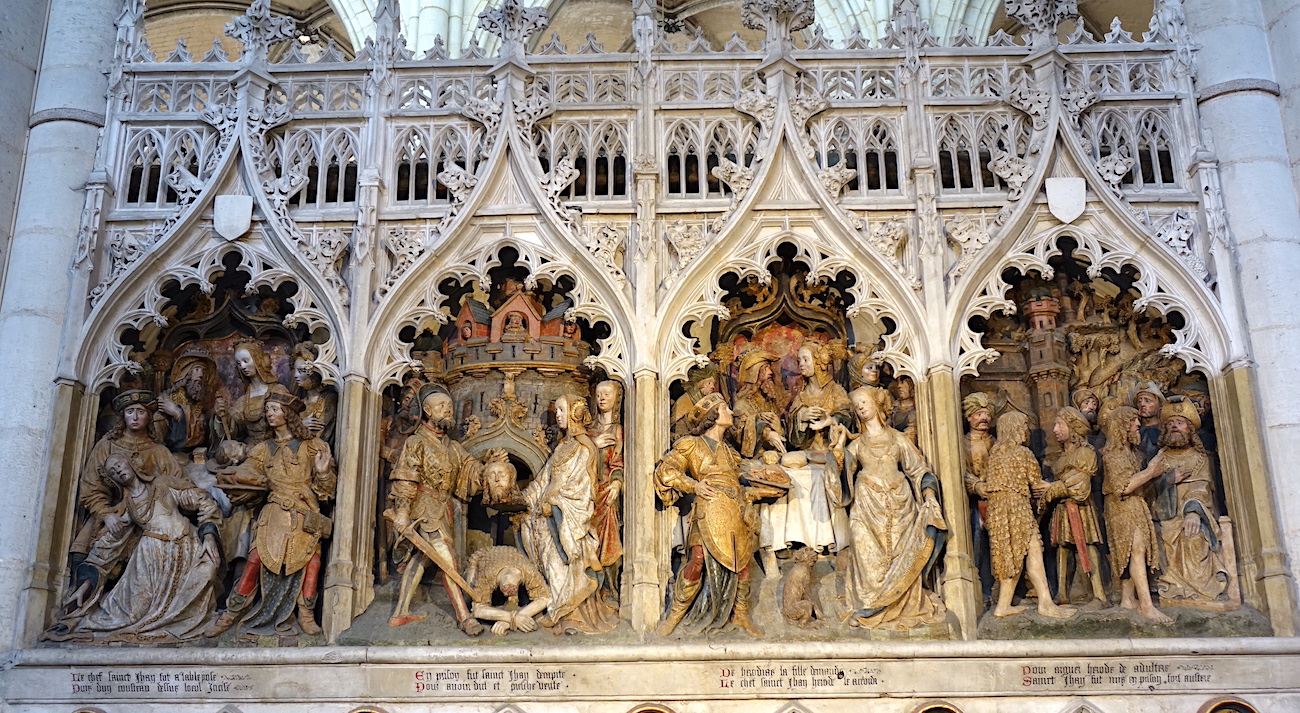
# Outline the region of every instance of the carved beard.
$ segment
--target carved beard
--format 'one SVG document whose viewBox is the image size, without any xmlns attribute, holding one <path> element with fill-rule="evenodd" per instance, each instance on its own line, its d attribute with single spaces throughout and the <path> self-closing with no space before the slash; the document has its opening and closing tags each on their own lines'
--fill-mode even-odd
<svg viewBox="0 0 1300 713">
<path fill-rule="evenodd" d="M 192 380 L 186 383 L 184 390 L 186 396 L 191 404 L 198 404 L 202 402 L 205 390 L 202 381 Z"/>
<path fill-rule="evenodd" d="M 431 425 L 444 431 L 444 433 L 452 433 L 456 428 L 456 424 L 454 420 L 449 418 L 445 418 L 434 421 L 430 421 L 430 425 Z"/>
<path fill-rule="evenodd" d="M 773 400 L 777 400 L 779 398 L 781 390 L 774 378 L 759 382 L 759 388 L 764 395 Z"/>
<path fill-rule="evenodd" d="M 1183 449 L 1192 445 L 1193 437 L 1191 433 L 1187 433 L 1168 431 L 1161 436 L 1159 445 L 1164 448 L 1179 449 Z"/>
</svg>

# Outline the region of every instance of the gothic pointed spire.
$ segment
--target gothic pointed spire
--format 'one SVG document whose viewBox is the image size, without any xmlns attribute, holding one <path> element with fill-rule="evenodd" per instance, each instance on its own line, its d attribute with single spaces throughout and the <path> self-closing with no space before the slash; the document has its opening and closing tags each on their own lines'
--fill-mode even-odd
<svg viewBox="0 0 1300 713">
<path fill-rule="evenodd" d="M 742 24 L 749 29 L 764 30 L 766 34 L 765 46 L 767 54 L 762 66 L 769 65 L 781 59 L 793 62 L 789 55 L 794 48 L 792 34 L 810 25 L 815 18 L 814 5 L 813 0 L 744 0 L 742 7 Z"/>
<path fill-rule="evenodd" d="M 254 0 L 245 14 L 234 18 L 225 25 L 225 35 L 242 43 L 244 48 L 242 56 L 243 63 L 249 65 L 267 62 L 269 47 L 280 42 L 291 39 L 295 36 L 295 24 L 292 18 L 281 16 L 271 16 L 269 0 Z"/>
<path fill-rule="evenodd" d="M 1057 32 L 1060 25 L 1066 21 L 1078 19 L 1077 0 L 1004 0 L 1007 14 L 1021 23 L 1028 30 L 1030 46 L 1037 47 L 1055 45 L 1057 41 Z"/>
<path fill-rule="evenodd" d="M 488 8 L 479 15 L 479 29 L 484 30 L 499 38 L 501 42 L 498 52 L 499 66 L 509 63 L 514 63 L 526 69 L 527 65 L 524 59 L 526 44 L 531 35 L 546 28 L 549 23 L 549 14 L 544 7 L 523 7 L 520 0 L 505 0 L 500 8 Z"/>
</svg>

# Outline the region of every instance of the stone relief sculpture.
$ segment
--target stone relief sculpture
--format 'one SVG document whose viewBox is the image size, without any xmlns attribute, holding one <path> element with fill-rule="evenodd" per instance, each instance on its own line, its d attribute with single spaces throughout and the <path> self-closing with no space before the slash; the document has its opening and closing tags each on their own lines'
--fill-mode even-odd
<svg viewBox="0 0 1300 713">
<path fill-rule="evenodd" d="M 234 480 L 236 484 L 263 488 L 268 492 L 254 525 L 254 540 L 243 573 L 227 600 L 227 608 L 207 633 L 216 637 L 238 622 L 246 635 L 270 635 L 297 632 L 311 636 L 322 632 L 313 615 L 321 570 L 321 540 L 330 538 L 333 521 L 321 512 L 321 504 L 334 498 L 336 483 L 335 465 L 329 446 L 319 439 L 311 436 L 301 419 L 303 403 L 278 384 L 262 396 L 265 423 L 272 437 L 252 447 L 246 461 L 238 467 Z M 254 595 L 261 594 L 254 606 Z"/>
<path fill-rule="evenodd" d="M 989 450 L 984 460 L 981 477 L 973 483 L 973 489 L 987 504 L 987 523 L 992 555 L 992 572 L 998 583 L 998 596 L 994 616 L 1006 617 L 1024 610 L 1012 604 L 1016 586 L 1023 570 L 1038 596 L 1038 610 L 1039 615 L 1056 618 L 1068 618 L 1076 612 L 1072 609 L 1058 606 L 1050 598 L 1043 558 L 1043 545 L 1032 506 L 1032 489 L 1042 481 L 1037 461 L 1026 445 L 1029 437 L 1028 418 L 1023 414 L 1012 410 L 1000 416 L 997 425 L 1000 438 Z"/>
<path fill-rule="evenodd" d="M 942 546 L 947 529 L 938 498 L 939 485 L 923 456 L 905 435 L 887 425 L 886 418 L 892 406 L 888 392 L 877 387 L 859 387 L 851 396 L 860 434 L 845 446 L 849 434 L 842 425 L 838 430 L 837 442 L 845 451 L 845 469 L 853 484 L 853 507 L 850 512 L 851 545 L 846 571 L 846 598 L 855 626 L 904 630 L 923 624 L 936 624 L 944 620 L 945 603 L 923 583 Z"/>
<path fill-rule="evenodd" d="M 686 495 L 696 496 L 689 520 L 686 557 L 676 573 L 669 608 L 656 631 L 660 636 L 669 636 L 682 624 L 688 633 L 717 632 L 730 623 L 751 636 L 760 637 L 765 633 L 750 617 L 757 516 L 752 506 L 756 500 L 781 494 L 783 489 L 761 482 L 742 483 L 741 455 L 723 439 L 734 423 L 733 413 L 722 396 L 715 393 L 699 399 L 688 418 L 689 434 L 678 439 L 656 468 L 655 486 L 659 499 L 670 506 Z"/>
<path fill-rule="evenodd" d="M 425 618 L 410 612 L 411 601 L 426 569 L 438 565 L 458 625 L 467 636 L 482 634 L 482 626 L 473 618 L 462 591 L 456 547 L 453 499 L 465 500 L 480 488 L 482 464 L 470 456 L 451 435 L 455 428 L 451 395 L 435 385 L 425 385 L 418 394 L 423 413 L 420 425 L 406 440 L 390 477 L 393 508 L 384 514 L 400 537 L 394 559 L 404 564 L 397 602 L 388 626 L 400 626 Z"/>
<path fill-rule="evenodd" d="M 555 451 L 522 495 L 528 509 L 520 525 L 521 547 L 546 578 L 551 594 L 545 626 L 554 633 L 605 633 L 617 626 L 616 608 L 599 592 L 604 569 L 600 561 L 601 544 L 596 527 L 597 482 L 602 465 L 601 455 L 586 432 L 592 421 L 585 400 L 562 396 L 555 404 L 557 424 L 562 435 Z"/>
<path fill-rule="evenodd" d="M 116 455 L 127 457 L 136 476 L 150 481 L 162 477 L 164 481 L 181 476 L 176 460 L 150 433 L 156 400 L 152 391 L 127 389 L 110 402 L 118 423 L 94 445 L 82 469 L 79 480 L 78 502 L 85 513 L 73 539 L 69 555 L 70 584 L 64 606 L 66 615 L 82 614 L 99 599 L 109 579 L 131 551 L 136 540 L 127 505 L 120 497 L 120 487 L 112 479 L 106 467 L 110 457 Z"/>
<path fill-rule="evenodd" d="M 214 608 L 222 560 L 216 527 L 221 515 L 214 499 L 181 476 L 140 475 L 126 454 L 112 453 L 103 465 L 111 481 L 121 490 L 125 524 L 132 532 L 106 533 L 93 544 L 87 561 L 96 562 L 109 561 L 128 536 L 138 535 L 139 540 L 128 559 L 123 575 L 81 615 L 68 616 L 49 636 L 60 641 L 82 637 L 134 643 L 169 643 L 198 639 L 208 625 Z M 184 513 L 193 513 L 199 524 L 196 529 Z"/>
<path fill-rule="evenodd" d="M 1146 618 L 1160 624 L 1172 624 L 1173 620 L 1154 606 L 1148 581 L 1148 574 L 1159 570 L 1158 552 L 1152 515 L 1144 496 L 1131 492 L 1150 480 L 1159 465 L 1141 471 L 1139 454 L 1136 449 L 1140 442 L 1140 421 L 1137 410 L 1129 406 L 1121 405 L 1108 412 L 1104 425 L 1105 444 L 1101 450 L 1105 478 L 1103 487 L 1105 524 L 1109 537 L 1112 579 L 1120 579 L 1122 594 L 1121 605 L 1127 609 L 1135 609 Z"/>
<path fill-rule="evenodd" d="M 971 431 L 967 438 L 967 468 L 979 469 L 980 451 L 996 452 L 1006 437 L 1001 423 L 1018 412 L 1028 417 L 1029 449 L 1047 479 L 1030 483 L 1042 511 L 1043 543 L 1056 549 L 1055 587 L 1051 595 L 1035 584 L 1025 598 L 1038 597 L 1040 613 L 1050 595 L 1062 604 L 1084 595 L 1089 603 L 1074 621 L 1112 620 L 1118 615 L 1101 612 L 1114 603 L 1139 615 L 1147 625 L 1183 626 L 1178 606 L 1228 612 L 1242 607 L 1231 521 L 1221 516 L 1215 460 L 1213 427 L 1202 416 L 1212 412 L 1205 382 L 1188 374 L 1184 364 L 1161 349 L 1173 339 L 1170 319 L 1137 307 L 1132 290 L 1106 279 L 1071 279 L 1070 255 L 1053 282 L 1027 277 L 1011 289 L 1021 315 L 996 315 L 988 320 L 985 343 L 1001 353 L 998 361 L 967 382 L 965 402 Z M 994 579 L 1002 580 L 997 529 L 991 511 L 984 517 L 993 547 Z M 989 475 L 966 475 L 971 492 L 985 492 Z M 996 442 L 988 434 L 984 421 L 1002 411 Z M 1000 590 L 996 614 L 1006 613 Z M 1000 444 L 977 449 L 976 442 Z"/>
<path fill-rule="evenodd" d="M 962 434 L 937 433 L 924 369 L 905 367 L 888 345 L 890 329 L 843 285 L 784 256 L 767 280 L 747 277 L 724 289 L 727 316 L 691 327 L 699 362 L 664 404 L 671 435 L 624 431 L 622 409 L 627 374 L 604 373 L 591 325 L 575 305 L 611 299 L 591 284 L 572 285 L 501 252 L 483 256 L 469 272 L 429 291 L 439 297 L 386 382 L 381 426 L 355 440 L 379 459 L 361 470 L 366 516 L 351 535 L 364 540 L 373 519 L 377 612 L 408 635 L 442 597 L 422 585 L 436 564 L 458 628 L 473 637 L 490 621 L 494 635 L 523 639 L 539 629 L 600 635 L 617 628 L 624 556 L 652 538 L 623 539 L 625 492 L 654 488 L 660 504 L 685 515 L 684 549 L 672 582 L 659 632 L 715 633 L 731 623 L 749 636 L 764 636 L 763 628 L 846 626 L 935 637 L 949 610 L 935 585 L 947 531 L 936 475 L 917 443 L 944 465 L 933 444 Z M 1070 617 L 1071 554 L 1098 609 L 1114 598 L 1156 624 L 1172 620 L 1155 605 L 1230 610 L 1240 605 L 1231 522 L 1222 516 L 1209 394 L 1166 349 L 1180 324 L 1139 305 L 1133 275 L 1092 271 L 1067 254 L 1054 278 L 1025 277 L 1009 293 L 1017 309 L 988 317 L 984 345 L 1002 354 L 962 386 L 963 462 L 945 483 L 963 483 L 975 507 L 975 558 L 992 565 L 998 619 L 1017 615 L 1017 583 L 1025 574 L 1039 616 Z M 260 635 L 315 634 L 322 551 L 330 539 L 340 403 L 314 332 L 285 330 L 282 296 L 256 295 L 271 304 L 233 327 L 163 339 L 109 395 L 118 424 L 94 446 L 80 478 L 68 587 L 50 639 L 191 642 L 199 631 Z M 639 296 L 634 276 L 658 296 L 699 270 L 719 242 L 718 222 L 654 221 L 651 206 L 641 240 L 663 252 L 664 269 L 629 264 L 618 289 Z M 953 214 L 946 224 L 962 247 L 953 276 L 976 268 L 1001 239 L 990 227 L 987 215 Z M 417 245 L 373 301 L 379 305 L 402 274 L 419 270 L 429 232 L 409 213 L 391 230 Z M 1048 95 L 1014 73 L 1012 105 L 1045 120 Z M 673 442 L 648 483 L 649 464 L 627 462 L 637 439 L 657 436 Z M 595 181 L 571 161 L 554 166 L 550 200 Z M 999 149 L 993 172 L 1019 196 L 1024 161 Z M 451 163 L 453 205 L 463 204 L 474 182 L 491 179 Z M 855 154 L 862 186 L 831 185 L 847 204 L 871 196 L 865 154 Z M 157 585 L 169 572 L 154 565 L 166 556 L 190 562 L 178 584 Z M 744 89 L 771 117 L 779 100 Z M 895 215 L 882 224 L 907 234 L 912 217 Z M 771 620 L 753 581 L 770 586 Z M 144 612 L 138 592 L 162 592 Z M 883 254 L 902 265 L 900 241 Z M 747 187 L 723 177 L 738 199 Z M 1109 597 L 1101 553 L 1110 565 Z M 347 259 L 363 260 L 359 243 Z"/>
<path fill-rule="evenodd" d="M 1125 492 L 1132 492 L 1145 483 L 1157 478 L 1154 511 L 1164 556 L 1157 588 L 1162 601 L 1175 605 L 1223 611 L 1237 608 L 1240 604 L 1235 568 L 1228 565 L 1233 561 L 1231 523 L 1217 517 L 1209 457 L 1196 433 L 1201 424 L 1199 414 L 1193 402 L 1184 400 L 1166 405 L 1162 411 L 1160 450 L 1145 473 L 1131 481 Z"/>
</svg>

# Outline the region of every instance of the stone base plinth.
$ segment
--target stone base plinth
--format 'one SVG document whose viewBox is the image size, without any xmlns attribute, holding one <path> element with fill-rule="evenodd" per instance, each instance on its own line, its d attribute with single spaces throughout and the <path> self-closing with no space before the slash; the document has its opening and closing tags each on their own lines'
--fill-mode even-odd
<svg viewBox="0 0 1300 713">
<path fill-rule="evenodd" d="M 1261 710 L 1300 710 L 1300 643 L 1293 639 L 1169 639 L 1155 640 L 802 643 L 779 644 L 706 642 L 670 645 L 566 647 L 332 647 L 288 649 L 146 649 L 118 648 L 25 650 L 0 678 L 9 710 L 19 713 L 92 709 L 104 713 L 338 711 L 424 712 L 436 711 L 495 711 L 512 704 L 522 712 L 569 711 L 624 713 L 646 702 L 660 703 L 676 713 L 714 711 L 784 711 L 791 700 L 810 712 L 861 711 L 863 699 L 872 699 L 871 711 L 914 711 L 924 701 L 943 701 L 959 711 L 1073 711 L 1069 704 L 1086 702 L 1097 711 L 1196 711 L 1207 702 L 1227 695 L 1239 698 Z"/>
</svg>

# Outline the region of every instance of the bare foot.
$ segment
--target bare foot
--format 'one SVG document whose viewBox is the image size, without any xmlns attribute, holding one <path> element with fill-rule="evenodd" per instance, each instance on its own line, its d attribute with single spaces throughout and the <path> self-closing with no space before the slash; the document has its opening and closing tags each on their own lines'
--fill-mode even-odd
<svg viewBox="0 0 1300 713">
<path fill-rule="evenodd" d="M 1136 601 L 1130 598 L 1122 598 L 1120 605 L 1123 608 L 1129 610 L 1137 610 L 1138 606 Z"/>
<path fill-rule="evenodd" d="M 1069 619 L 1077 614 L 1077 610 L 1071 607 L 1063 607 L 1055 604 L 1048 600 L 1040 600 L 1038 608 L 1038 615 L 1046 617 L 1060 619 Z"/>
<path fill-rule="evenodd" d="M 1153 606 L 1142 606 L 1137 609 L 1139 613 L 1145 618 L 1155 623 L 1166 626 L 1174 624 L 1174 619 Z"/>
<path fill-rule="evenodd" d="M 425 617 L 421 615 L 406 615 L 402 616 L 394 616 L 388 621 L 388 626 L 393 627 L 398 627 L 416 621 L 425 619 Z"/>
<path fill-rule="evenodd" d="M 1018 605 L 1009 605 L 1006 607 L 997 607 L 993 613 L 995 617 L 1006 617 L 1015 615 L 1025 611 L 1026 607 Z"/>
</svg>

